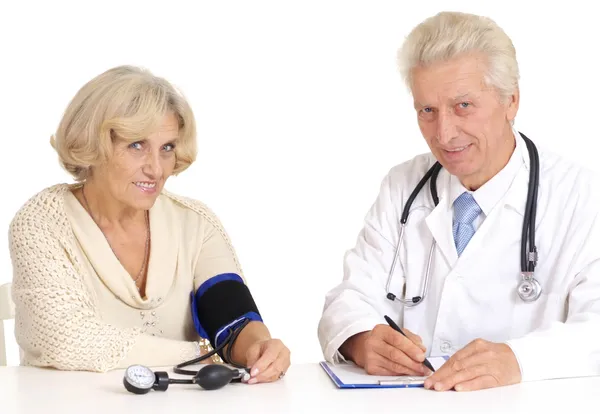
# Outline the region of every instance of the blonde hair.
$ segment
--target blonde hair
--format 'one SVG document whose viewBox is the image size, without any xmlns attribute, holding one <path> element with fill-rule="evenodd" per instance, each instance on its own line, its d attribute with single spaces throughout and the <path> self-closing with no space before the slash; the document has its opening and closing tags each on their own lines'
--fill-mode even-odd
<svg viewBox="0 0 600 414">
<path fill-rule="evenodd" d="M 196 126 L 193 111 L 185 98 L 165 79 L 155 76 L 147 70 L 131 66 L 119 66 L 102 73 L 85 84 L 77 93 L 67 107 L 55 134 L 50 141 L 58 154 L 60 163 L 77 181 L 84 181 L 89 175 L 92 168 L 106 162 L 112 153 L 112 139 L 118 137 L 132 142 L 144 139 L 155 130 L 159 121 L 169 112 L 173 112 L 179 120 L 179 138 L 175 149 L 176 163 L 173 173 L 177 174 L 185 170 L 195 161 L 197 152 L 196 137 Z"/>
<path fill-rule="evenodd" d="M 398 53 L 398 62 L 400 70 L 408 88 L 411 89 L 412 81 L 412 70 L 416 67 L 429 65 L 433 63 L 444 61 L 472 53 L 480 53 L 487 57 L 488 63 L 488 68 L 485 80 L 489 86 L 495 87 L 502 98 L 507 98 L 518 90 L 519 70 L 514 46 L 511 40 L 503 30 L 490 18 L 459 12 L 442 12 L 425 20 L 411 31 Z"/>
</svg>

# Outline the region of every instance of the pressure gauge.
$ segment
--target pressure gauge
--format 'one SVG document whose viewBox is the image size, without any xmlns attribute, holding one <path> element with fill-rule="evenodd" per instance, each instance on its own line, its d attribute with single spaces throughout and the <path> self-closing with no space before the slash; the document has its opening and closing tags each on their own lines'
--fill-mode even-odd
<svg viewBox="0 0 600 414">
<path fill-rule="evenodd" d="M 131 392 L 137 394 L 144 394 L 149 392 L 153 387 L 156 381 L 155 373 L 149 368 L 142 365 L 132 365 L 127 368 L 124 375 L 123 382 L 126 389 Z"/>
<path fill-rule="evenodd" d="M 235 380 L 240 380 L 245 373 L 248 378 L 250 377 L 245 370 L 235 370 L 219 364 L 210 364 L 196 372 L 194 379 L 170 379 L 166 371 L 158 371 L 154 372 L 148 367 L 141 365 L 131 365 L 125 371 L 123 382 L 126 389 L 130 392 L 136 394 L 147 394 L 150 390 L 161 391 L 166 391 L 170 384 L 196 384 L 207 390 L 214 390 L 222 387 Z"/>
</svg>

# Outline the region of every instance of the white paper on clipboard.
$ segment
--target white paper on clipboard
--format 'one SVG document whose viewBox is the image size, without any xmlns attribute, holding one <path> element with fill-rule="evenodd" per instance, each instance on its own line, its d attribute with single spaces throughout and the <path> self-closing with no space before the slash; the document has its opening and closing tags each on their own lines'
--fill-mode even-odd
<svg viewBox="0 0 600 414">
<path fill-rule="evenodd" d="M 320 364 L 325 371 L 338 388 L 400 388 L 423 387 L 426 377 L 402 376 L 378 376 L 366 374 L 365 370 L 350 362 L 346 362 L 335 364 L 323 361 Z M 437 371 L 446 361 L 449 357 L 431 357 L 427 359 Z"/>
</svg>

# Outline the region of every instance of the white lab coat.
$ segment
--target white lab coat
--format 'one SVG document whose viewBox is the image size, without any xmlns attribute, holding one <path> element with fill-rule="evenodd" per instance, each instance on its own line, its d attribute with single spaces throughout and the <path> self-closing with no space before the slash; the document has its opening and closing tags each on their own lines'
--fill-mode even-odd
<svg viewBox="0 0 600 414">
<path fill-rule="evenodd" d="M 429 290 L 424 301 L 416 307 L 407 308 L 386 298 L 386 283 L 399 233 L 399 220 L 408 196 L 435 160 L 431 154 L 421 155 L 392 169 L 382 182 L 380 193 L 368 214 L 355 246 L 344 257 L 344 281 L 328 292 L 318 331 L 319 338 L 326 361 L 337 361 L 343 358 L 338 350 L 345 340 L 354 334 L 372 329 L 376 324 L 385 324 L 383 316 L 387 314 L 402 326 L 421 336 L 430 356 L 451 355 L 476 338 L 509 344 L 517 358 L 524 381 L 600 374 L 600 183 L 594 174 L 540 148 L 540 178 L 535 237 L 540 258 L 534 274 L 544 290 L 535 303 L 525 303 L 517 295 L 516 287 L 520 281 L 520 243 L 529 177 L 529 156 L 524 142 L 517 133 L 517 146 L 521 149 L 523 164 L 507 192 L 482 223 L 461 256 L 457 255 L 452 233 L 453 209 L 448 197 L 450 174 L 443 168 L 437 180 L 440 203 L 435 209 L 427 184 L 413 203 L 390 291 L 400 297 L 405 288 L 407 298 L 420 295 L 429 251 L 433 238 L 437 243 L 432 262 Z"/>
</svg>

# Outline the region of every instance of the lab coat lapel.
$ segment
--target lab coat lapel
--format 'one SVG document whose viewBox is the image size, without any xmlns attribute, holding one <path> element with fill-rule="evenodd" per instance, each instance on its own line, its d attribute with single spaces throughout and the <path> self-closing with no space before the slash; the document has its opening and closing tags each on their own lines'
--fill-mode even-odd
<svg viewBox="0 0 600 414">
<path fill-rule="evenodd" d="M 442 253 L 449 267 L 453 267 L 458 257 L 452 234 L 452 224 L 453 212 L 449 202 L 450 175 L 444 170 L 441 170 L 437 183 L 439 198 L 439 203 L 432 211 L 426 219 L 426 223 L 436 243 L 438 248 Z"/>
<path fill-rule="evenodd" d="M 500 239 L 502 245 L 510 245 L 514 243 L 520 243 L 521 237 L 521 232 L 517 231 L 506 233 L 506 229 L 521 228 L 525 210 L 529 179 L 529 160 L 523 159 L 524 164 L 517 172 L 507 192 L 492 210 L 476 232 L 458 260 L 456 269 L 464 275 L 477 268 L 474 264 L 478 261 L 491 262 L 488 254 L 497 255 L 501 248 L 497 244 Z M 503 234 L 502 238 L 498 239 L 498 234 Z M 462 262 L 466 262 L 466 267 L 462 267 Z"/>
</svg>

